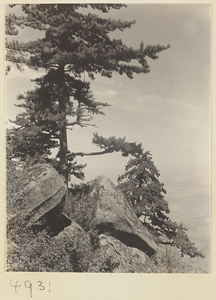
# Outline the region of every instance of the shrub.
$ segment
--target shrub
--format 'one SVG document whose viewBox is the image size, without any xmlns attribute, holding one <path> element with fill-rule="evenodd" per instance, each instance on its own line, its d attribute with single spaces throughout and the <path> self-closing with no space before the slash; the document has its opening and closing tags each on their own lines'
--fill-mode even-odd
<svg viewBox="0 0 216 300">
<path fill-rule="evenodd" d="M 8 238 L 7 261 L 7 271 L 38 272 L 43 272 L 47 271 L 52 272 L 85 272 L 87 267 L 86 259 L 88 257 L 86 249 L 81 247 L 79 237 L 75 235 L 72 240 L 60 239 L 59 240 L 55 237 L 51 237 L 45 230 L 36 234 L 33 231 L 29 230 L 21 234 L 17 234 L 15 238 Z"/>
</svg>

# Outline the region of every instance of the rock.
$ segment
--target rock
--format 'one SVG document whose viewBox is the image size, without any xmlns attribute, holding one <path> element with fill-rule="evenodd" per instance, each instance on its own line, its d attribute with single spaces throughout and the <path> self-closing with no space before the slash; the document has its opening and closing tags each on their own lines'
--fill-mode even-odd
<svg viewBox="0 0 216 300">
<path fill-rule="evenodd" d="M 155 237 L 155 242 L 159 244 L 165 245 L 170 244 L 170 240 L 165 234 L 161 233 L 159 234 L 157 234 L 159 235 Z"/>
<path fill-rule="evenodd" d="M 143 226 L 131 208 L 121 191 L 117 189 L 113 183 L 107 178 L 103 176 L 100 176 L 90 183 L 90 187 L 84 198 L 78 201 L 77 200 L 78 206 L 74 209 L 78 211 L 73 215 L 76 216 L 75 220 L 79 223 L 79 218 L 85 215 L 84 223 L 89 224 L 93 227 L 99 230 L 99 233 L 105 233 L 114 237 L 126 245 L 132 247 L 136 248 L 151 256 L 155 253 L 157 247 L 151 235 Z M 84 225 L 80 223 L 82 227 Z"/>
<path fill-rule="evenodd" d="M 65 201 L 67 188 L 63 180 L 56 170 L 51 166 L 47 164 L 37 164 L 27 169 L 28 175 L 26 179 L 22 193 L 21 203 L 19 207 L 19 213 L 12 218 L 12 224 L 16 219 L 20 219 L 24 220 L 24 225 L 28 227 L 28 226 L 32 226 L 39 227 L 43 225 L 48 224 L 53 228 L 56 233 L 66 226 L 70 224 L 71 221 L 64 215 L 62 213 Z"/>
<path fill-rule="evenodd" d="M 100 234 L 99 239 L 100 247 L 95 251 L 94 255 L 91 260 L 89 265 L 88 272 L 95 272 L 100 273 L 98 272 L 119 273 L 150 273 L 154 272 L 155 268 L 153 261 L 144 253 L 136 248 L 126 246 L 125 244 L 111 236 L 106 236 L 108 235 Z"/>
<path fill-rule="evenodd" d="M 87 244 L 90 244 L 90 239 L 89 234 L 84 231 L 81 226 L 74 221 L 71 221 L 71 224 L 68 226 L 62 231 L 57 235 L 55 237 L 56 240 L 61 240 L 63 241 L 65 239 L 71 240 L 70 239 L 74 240 L 77 237 L 82 240 L 84 241 L 85 239 L 87 242 Z"/>
</svg>

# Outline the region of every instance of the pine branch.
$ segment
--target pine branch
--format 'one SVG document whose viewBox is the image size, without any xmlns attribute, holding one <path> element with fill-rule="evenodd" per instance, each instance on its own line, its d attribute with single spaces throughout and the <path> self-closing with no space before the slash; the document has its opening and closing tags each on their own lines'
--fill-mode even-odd
<svg viewBox="0 0 216 300">
<path fill-rule="evenodd" d="M 97 152 L 91 152 L 87 153 L 83 152 L 73 152 L 66 154 L 67 159 L 71 159 L 75 157 L 76 156 L 82 156 L 80 157 L 87 156 L 92 156 L 101 155 L 109 153 L 112 153 L 112 151 L 108 150 L 103 150 L 105 151 Z"/>
</svg>

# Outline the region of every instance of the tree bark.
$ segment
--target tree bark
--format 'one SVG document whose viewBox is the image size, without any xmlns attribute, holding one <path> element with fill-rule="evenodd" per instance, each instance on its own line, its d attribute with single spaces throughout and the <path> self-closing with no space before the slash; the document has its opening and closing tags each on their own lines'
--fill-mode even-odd
<svg viewBox="0 0 216 300">
<path fill-rule="evenodd" d="M 66 124 L 67 126 L 66 113 L 66 104 L 68 100 L 66 95 L 65 94 L 65 88 L 64 90 L 65 84 L 65 77 L 64 66 L 62 65 L 63 66 L 59 66 L 59 85 L 61 94 L 59 96 L 59 112 L 62 117 L 61 116 L 61 121 L 59 131 L 60 148 L 59 152 L 60 166 L 60 173 L 64 178 L 66 184 L 68 187 L 68 182 L 67 157 L 66 155 L 68 151 L 67 136 L 67 129 Z"/>
<path fill-rule="evenodd" d="M 96 152 L 88 152 L 90 153 L 82 152 L 75 152 L 69 153 L 65 156 L 67 156 L 67 158 L 69 158 L 77 156 L 95 156 L 111 153 L 115 152 L 114 151 L 106 150 L 102 151 Z"/>
</svg>

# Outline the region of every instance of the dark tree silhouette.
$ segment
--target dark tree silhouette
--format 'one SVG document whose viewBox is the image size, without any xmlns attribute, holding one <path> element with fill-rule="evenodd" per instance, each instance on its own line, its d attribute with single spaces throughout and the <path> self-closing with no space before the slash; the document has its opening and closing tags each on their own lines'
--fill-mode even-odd
<svg viewBox="0 0 216 300">
<path fill-rule="evenodd" d="M 11 41 L 6 41 L 7 60 L 16 64 L 19 69 L 24 64 L 31 68 L 45 70 L 46 75 L 36 80 L 37 88 L 22 97 L 25 101 L 26 115 L 19 115 L 15 121 L 20 129 L 16 129 L 16 134 L 12 132 L 14 138 L 17 134 L 18 143 L 21 145 L 24 135 L 29 137 L 28 144 L 38 142 L 39 151 L 48 153 L 52 147 L 59 147 L 59 170 L 68 182 L 69 164 L 68 159 L 74 155 L 69 155 L 67 139 L 67 129 L 75 125 L 84 126 L 89 125 L 89 115 L 101 112 L 100 108 L 107 105 L 94 101 L 89 82 L 81 79 L 84 73 L 92 80 L 97 73 L 108 78 L 112 77 L 113 72 L 133 78 L 133 74 L 147 73 L 151 70 L 146 58 L 157 59 L 159 51 L 166 50 L 170 46 L 152 45 L 145 45 L 141 41 L 139 49 L 134 49 L 123 44 L 120 39 L 111 39 L 109 33 L 117 30 L 121 31 L 132 26 L 136 21 L 129 21 L 113 20 L 109 18 L 103 18 L 95 14 L 94 10 L 106 14 L 112 9 L 119 9 L 125 6 L 121 4 L 21 4 L 21 14 L 9 14 L 6 18 L 6 34 L 15 36 L 19 31 L 29 27 L 42 32 L 44 37 L 27 42 Z M 33 114 L 35 108 L 35 119 L 32 125 L 28 113 Z M 37 149 L 29 149 L 29 154 L 33 153 Z M 45 121 L 40 121 L 40 113 Z M 39 141 L 44 141 L 42 148 Z M 23 151 L 20 146 L 21 157 Z"/>
<path fill-rule="evenodd" d="M 142 153 L 142 154 L 130 159 L 125 168 L 125 173 L 118 178 L 119 185 L 118 186 L 122 191 L 131 206 L 138 217 L 142 217 L 141 219 L 143 224 L 152 234 L 155 238 L 156 242 L 168 244 L 177 246 L 180 250 L 182 254 L 190 255 L 192 257 L 199 256 L 203 257 L 203 255 L 189 239 L 186 231 L 188 230 L 181 224 L 179 225 L 171 220 L 169 216 L 170 211 L 169 208 L 168 203 L 165 199 L 166 190 L 164 188 L 164 184 L 159 181 L 160 174 L 154 164 L 151 153 L 147 151 Z"/>
</svg>

